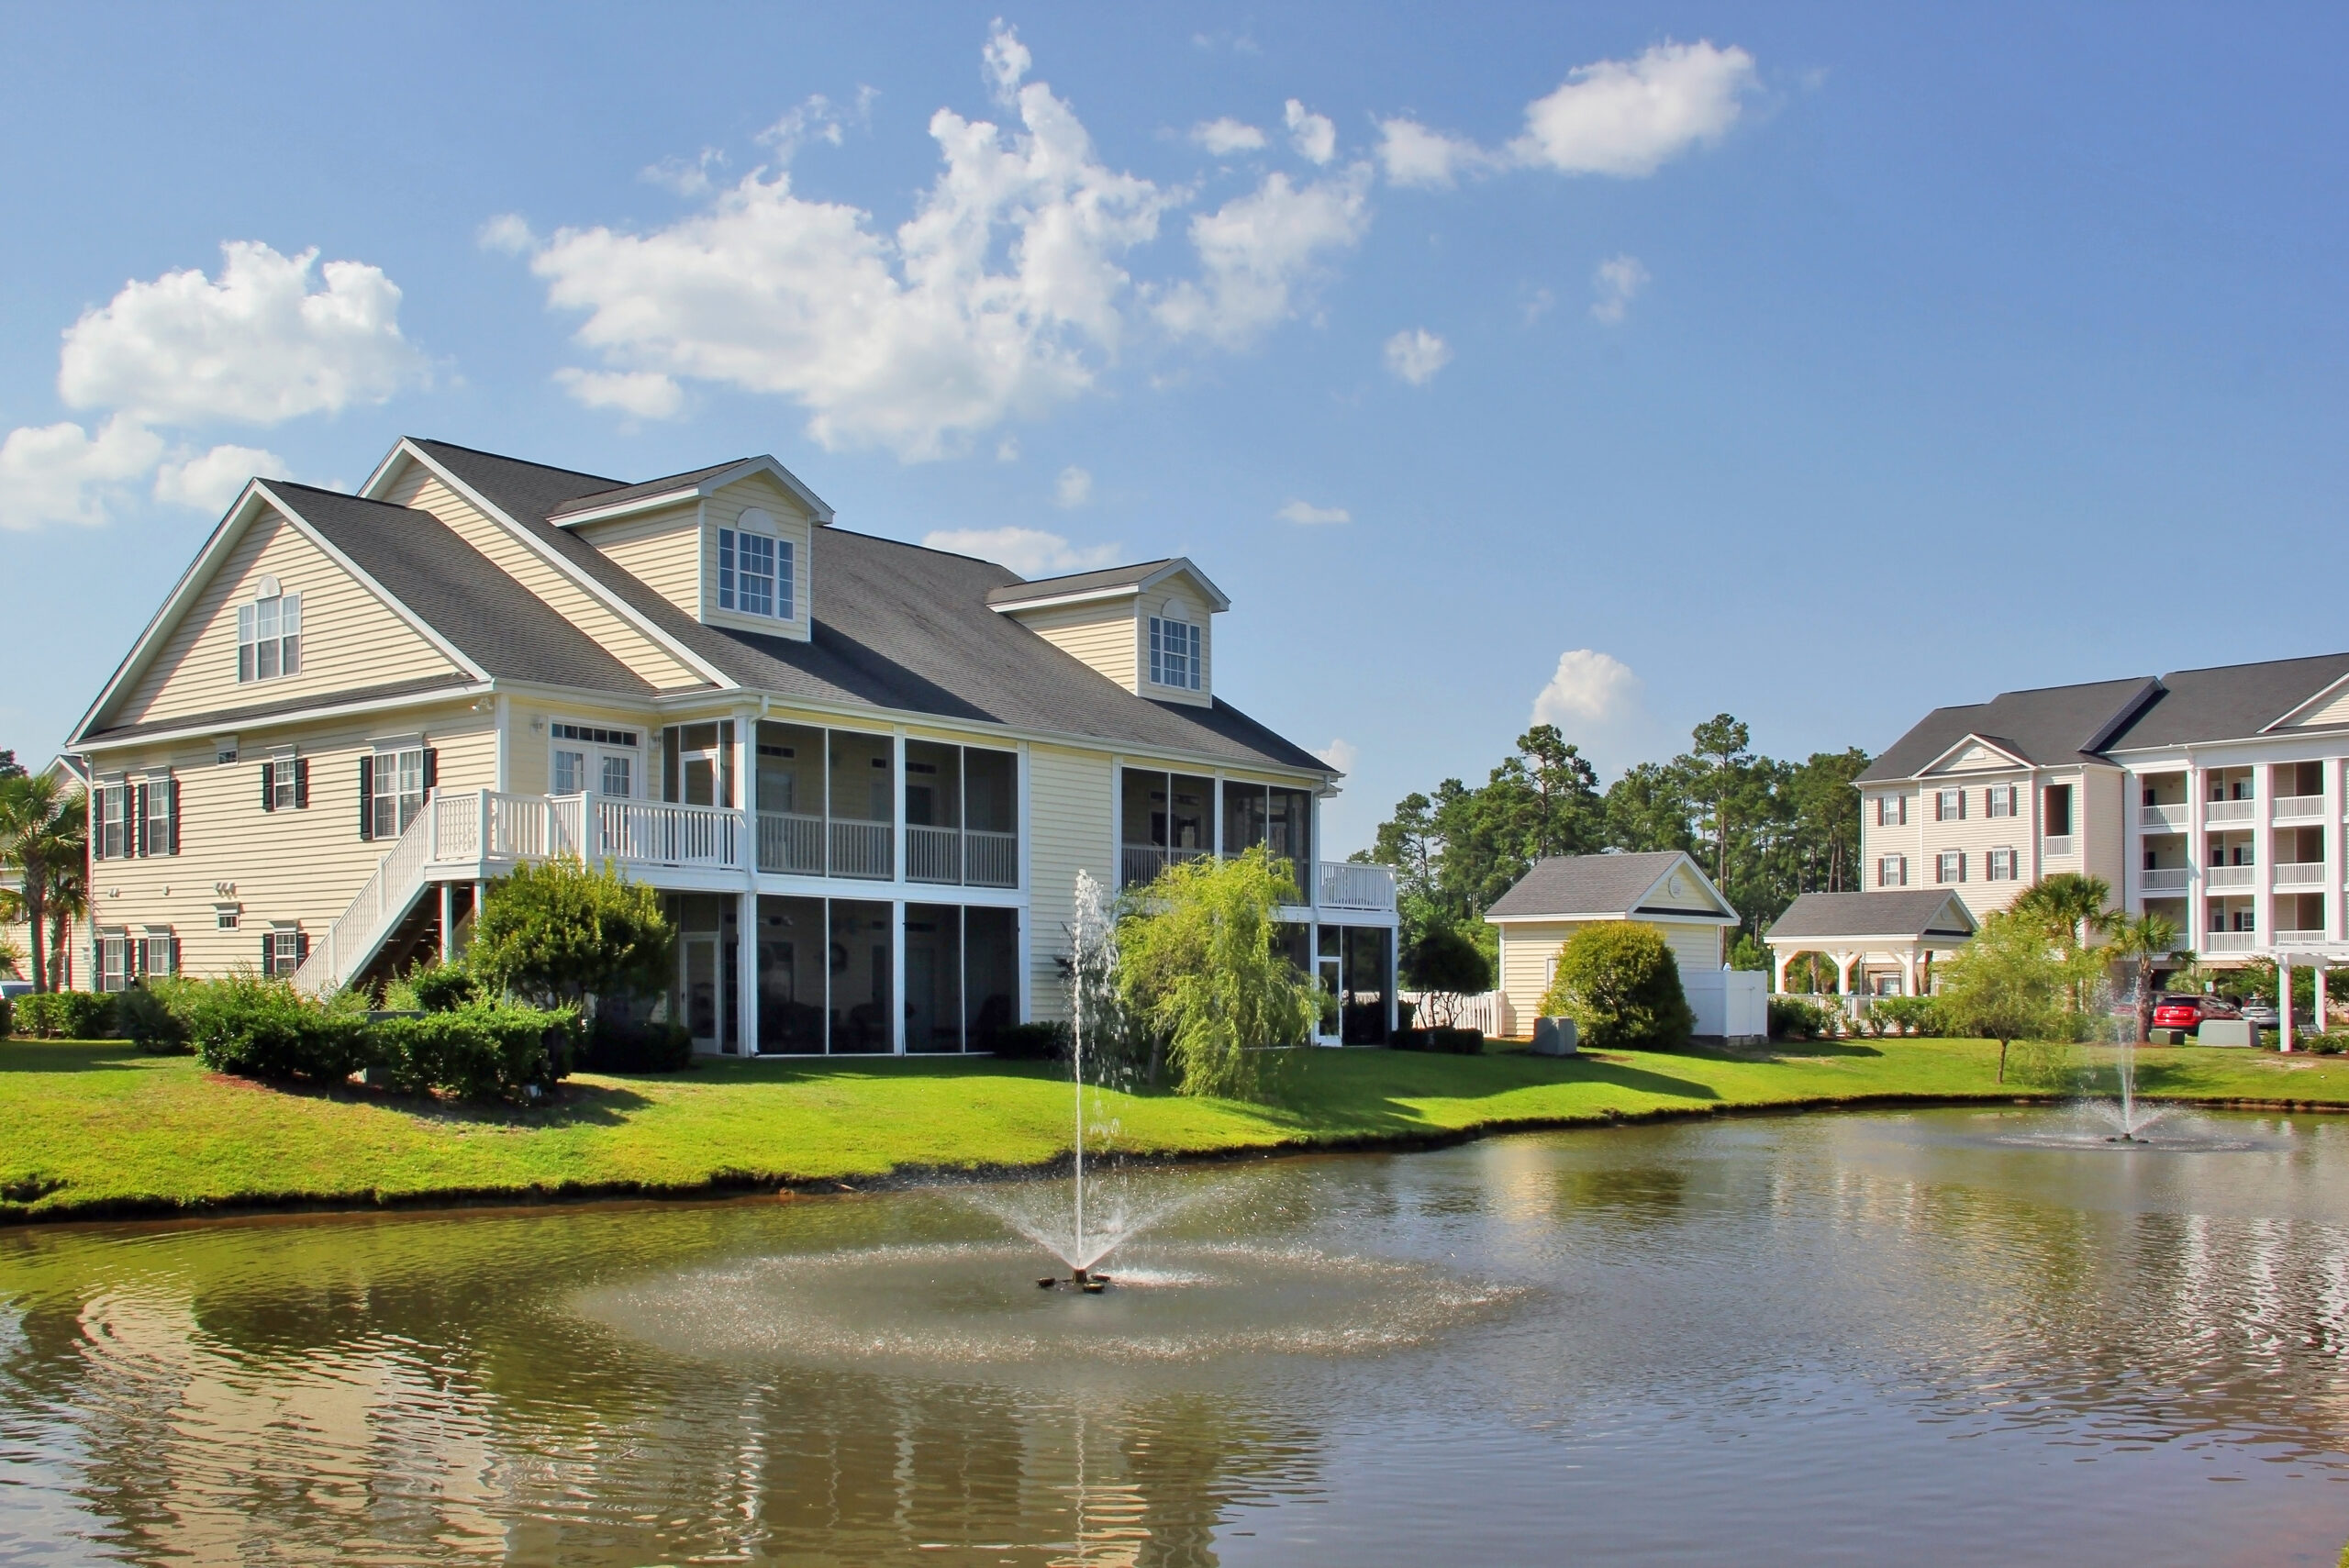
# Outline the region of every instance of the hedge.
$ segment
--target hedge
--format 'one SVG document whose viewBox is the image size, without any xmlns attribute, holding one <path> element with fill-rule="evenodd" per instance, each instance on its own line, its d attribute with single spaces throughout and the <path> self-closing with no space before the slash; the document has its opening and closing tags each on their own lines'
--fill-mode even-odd
<svg viewBox="0 0 2349 1568">
<path fill-rule="evenodd" d="M 55 1040 L 100 1040 L 119 1038 L 114 1030 L 115 997 L 109 994 L 66 991 L 29 994 L 17 998 L 13 1011 L 13 1028 L 28 1037 Z"/>
<path fill-rule="evenodd" d="M 508 1099 L 551 1087 L 569 1073 L 574 1014 L 478 1000 L 452 1010 L 380 1019 L 363 1029 L 369 1083 L 381 1083 L 397 1093 L 418 1094 L 437 1090 L 467 1099 Z"/>
</svg>

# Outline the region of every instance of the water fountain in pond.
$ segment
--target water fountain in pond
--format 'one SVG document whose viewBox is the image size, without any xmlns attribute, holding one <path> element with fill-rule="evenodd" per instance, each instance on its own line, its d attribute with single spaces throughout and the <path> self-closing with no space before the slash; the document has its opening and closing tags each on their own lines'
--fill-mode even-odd
<svg viewBox="0 0 2349 1568">
<path fill-rule="evenodd" d="M 2117 1099 L 2090 1101 L 2091 1106 L 2117 1129 L 2105 1140 L 2121 1144 L 2137 1144 L 2151 1141 L 2141 1135 L 2165 1116 L 2165 1107 L 2156 1107 L 2148 1114 L 2140 1111 L 2135 1088 L 2136 1042 L 2129 1038 L 2117 1044 L 2114 1063 L 2118 1083 Z"/>
</svg>

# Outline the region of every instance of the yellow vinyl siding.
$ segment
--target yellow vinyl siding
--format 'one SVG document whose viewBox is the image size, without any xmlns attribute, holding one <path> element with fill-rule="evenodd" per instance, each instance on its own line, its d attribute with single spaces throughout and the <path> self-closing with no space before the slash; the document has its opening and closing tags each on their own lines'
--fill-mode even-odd
<svg viewBox="0 0 2349 1568">
<path fill-rule="evenodd" d="M 2087 875 L 2103 879 L 2114 892 L 2116 902 L 2125 895 L 2127 838 L 2124 823 L 2129 803 L 2135 797 L 2130 779 L 2116 770 L 2087 769 L 2076 794 L 2074 822 L 2076 840 L 2087 851 L 2080 863 Z"/>
<path fill-rule="evenodd" d="M 217 766 L 207 742 L 106 754 L 97 762 L 102 774 L 170 766 L 180 789 L 180 854 L 94 861 L 92 903 L 103 929 L 169 926 L 180 940 L 183 970 L 192 974 L 215 975 L 260 964 L 262 935 L 273 921 L 296 921 L 315 943 L 370 877 L 392 844 L 360 838 L 359 762 L 380 738 L 421 733 L 436 753 L 440 794 L 491 787 L 495 765 L 492 716 L 452 707 L 295 726 L 241 740 L 239 762 Z M 294 745 L 309 763 L 308 808 L 271 812 L 262 809 L 259 769 L 275 747 Z M 242 906 L 239 929 L 218 929 L 215 906 L 225 901 Z"/>
<path fill-rule="evenodd" d="M 423 464 L 410 461 L 381 499 L 429 512 L 639 676 L 662 690 L 706 684 L 704 677 L 507 530 L 445 484 Z"/>
<path fill-rule="evenodd" d="M 557 722 L 634 732 L 638 738 L 635 798 L 656 799 L 660 796 L 659 732 L 665 719 L 651 711 L 532 699 L 527 705 L 518 700 L 510 706 L 511 728 L 507 740 L 507 792 L 529 795 L 545 794 L 551 787 L 551 753 L 557 743 L 551 727 Z M 576 751 L 580 743 L 562 742 Z M 584 748 L 591 752 L 598 749 L 590 743 Z"/>
<path fill-rule="evenodd" d="M 221 560 L 210 581 L 200 589 L 133 690 L 104 719 L 107 725 L 133 724 L 461 673 L 460 666 L 273 509 L 264 509 Z M 244 683 L 238 682 L 238 606 L 252 601 L 259 578 L 273 574 L 284 593 L 301 595 L 300 672 L 295 675 Z"/>
<path fill-rule="evenodd" d="M 699 507 L 689 505 L 653 514 L 583 526 L 573 531 L 688 616 L 700 616 Z"/>
<path fill-rule="evenodd" d="M 2294 728 L 2334 725 L 2349 722 L 2349 690 L 2345 690 L 2294 720 Z"/>
<path fill-rule="evenodd" d="M 707 499 L 697 562 L 700 596 L 697 616 L 702 620 L 801 640 L 810 638 L 809 608 L 812 590 L 812 519 L 796 499 L 763 473 L 720 488 Z M 793 545 L 794 580 L 790 618 L 763 617 L 723 610 L 718 605 L 718 530 L 733 527 L 742 511 L 755 506 L 774 519 L 778 538 Z"/>
<path fill-rule="evenodd" d="M 1145 594 L 1135 617 L 1137 670 L 1141 679 L 1140 690 L 1155 699 L 1203 706 L 1212 705 L 1213 632 L 1212 618 L 1207 599 L 1189 585 L 1186 575 L 1178 575 L 1175 581 Z M 1174 619 L 1201 628 L 1201 685 L 1198 691 L 1156 684 L 1149 681 L 1149 621 L 1152 617 Z"/>
<path fill-rule="evenodd" d="M 1074 917 L 1074 889 L 1076 872 L 1085 870 L 1115 892 L 1114 777 L 1109 756 L 1038 745 L 1030 749 L 1028 762 L 1030 793 L 1028 856 L 1031 903 L 1028 916 L 1031 1016 L 1041 1020 L 1066 1017 L 1066 1000 L 1056 959 L 1066 952 L 1066 929 Z"/>
<path fill-rule="evenodd" d="M 2033 773 L 2007 767 L 1995 772 L 1984 771 L 1928 778 L 1911 808 L 1912 825 L 1920 828 L 1921 854 L 1911 861 L 1910 888 L 1949 888 L 1976 917 L 2008 906 L 2034 876 L 2040 784 Z M 2015 851 L 2018 873 L 2015 880 L 1994 882 L 1987 880 L 1987 854 L 1994 847 Z M 2010 786 L 2019 793 L 2016 816 L 1989 817 L 1985 791 Z M 1937 797 L 1943 789 L 1963 790 L 1965 815 L 1962 820 L 1937 820 Z M 1938 858 L 1945 851 L 1965 856 L 1965 883 L 1943 884 L 1937 876 Z"/>
<path fill-rule="evenodd" d="M 1137 659 L 1143 654 L 1132 600 L 1121 599 L 1105 605 L 1094 604 L 1021 613 L 1017 618 L 1045 639 L 1129 691 L 1138 691 Z"/>
<path fill-rule="evenodd" d="M 1497 988 L 1507 996 L 1515 1034 L 1529 1035 L 1553 972 L 1556 957 L 1567 940 L 1592 921 L 1512 922 L 1497 926 L 1499 967 Z M 1720 968 L 1722 928 L 1668 922 L 1631 922 L 1648 926 L 1662 937 L 1683 972 Z"/>
</svg>

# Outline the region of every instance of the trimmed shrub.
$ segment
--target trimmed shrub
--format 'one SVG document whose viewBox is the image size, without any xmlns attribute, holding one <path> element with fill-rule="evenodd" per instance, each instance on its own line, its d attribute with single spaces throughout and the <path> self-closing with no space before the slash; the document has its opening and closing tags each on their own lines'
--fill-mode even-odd
<svg viewBox="0 0 2349 1568">
<path fill-rule="evenodd" d="M 267 1080 L 306 1079 L 325 1084 L 339 1084 L 369 1062 L 368 1025 L 363 1012 L 322 1006 L 299 995 L 287 982 L 244 973 L 191 988 L 184 1009 L 189 1035 L 204 1065 L 214 1071 Z"/>
<path fill-rule="evenodd" d="M 1767 1028 L 1771 1039 L 1785 1040 L 1809 1040 L 1821 1038 L 1829 1032 L 1830 1021 L 1825 1009 L 1819 1005 L 1802 998 L 1782 995 L 1772 995 L 1767 1003 Z"/>
<path fill-rule="evenodd" d="M 1887 996 L 1876 999 L 1869 1008 L 1870 1015 L 1890 1034 L 1938 1037 L 1946 1033 L 1936 1001 L 1929 996 Z"/>
<path fill-rule="evenodd" d="M 381 1019 L 371 1027 L 370 1080 L 401 1093 L 420 1094 L 435 1090 L 465 1099 L 514 1099 L 532 1088 L 548 1089 L 567 1075 L 578 1016 L 567 1009 L 546 1010 L 499 1003 L 475 1002 L 450 1011 Z"/>
<path fill-rule="evenodd" d="M 1626 921 L 1606 921 L 1584 927 L 1562 948 L 1553 983 L 1539 1006 L 1540 1016 L 1574 1018 L 1583 1048 L 1673 1049 L 1687 1043 L 1694 1024 L 1673 954 L 1654 928 Z"/>
<path fill-rule="evenodd" d="M 1012 1060 L 1065 1060 L 1071 1052 L 1071 1034 L 1067 1023 L 1060 1021 L 1044 1021 L 1003 1026 L 996 1030 L 986 1047 L 998 1058 Z"/>
<path fill-rule="evenodd" d="M 115 995 L 72 991 L 29 994 L 17 999 L 14 1013 L 15 1026 L 28 1037 L 53 1040 L 105 1040 L 120 1038 L 115 1031 Z"/>
<path fill-rule="evenodd" d="M 2315 1054 L 2339 1054 L 2349 1049 L 2349 1032 L 2329 1031 L 2322 1033 L 2309 1033 L 2299 1037 L 2296 1042 L 2303 1049 Z"/>
<path fill-rule="evenodd" d="M 139 983 L 117 996 L 114 1025 L 120 1035 L 149 1054 L 181 1054 L 188 1049 L 188 1025 L 184 1014 L 184 995 L 192 982 L 161 978 Z"/>
</svg>

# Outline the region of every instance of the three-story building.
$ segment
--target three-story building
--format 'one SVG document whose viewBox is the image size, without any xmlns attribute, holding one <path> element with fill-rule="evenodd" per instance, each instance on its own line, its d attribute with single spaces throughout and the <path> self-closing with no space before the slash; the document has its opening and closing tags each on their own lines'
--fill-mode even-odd
<svg viewBox="0 0 2349 1568">
<path fill-rule="evenodd" d="M 1076 873 L 1130 887 L 1174 860 L 1266 845 L 1297 866 L 1296 901 L 1282 913 L 1291 953 L 1330 996 L 1324 1038 L 1384 1039 L 1393 1018 L 1394 887 L 1386 869 L 1319 860 L 1319 808 L 1341 775 L 1216 695 L 1213 623 L 1229 601 L 1195 564 L 1180 557 L 1030 583 L 990 562 L 846 531 L 808 487 L 768 456 L 634 484 L 427 440 L 402 439 L 355 495 L 256 478 L 230 509 L 82 721 L 70 745 L 93 770 L 91 981 L 112 989 L 142 973 L 264 968 L 316 994 L 374 978 L 461 942 L 488 880 L 521 862 L 573 852 L 662 889 L 681 934 L 669 1006 L 705 1051 L 737 1053 L 976 1051 L 1004 1024 L 1057 1016 Z"/>
</svg>

